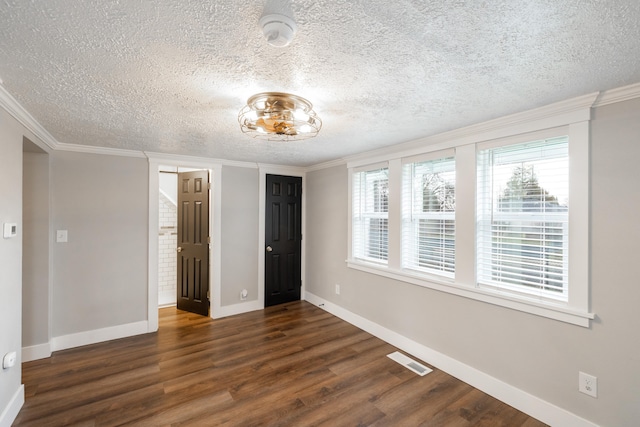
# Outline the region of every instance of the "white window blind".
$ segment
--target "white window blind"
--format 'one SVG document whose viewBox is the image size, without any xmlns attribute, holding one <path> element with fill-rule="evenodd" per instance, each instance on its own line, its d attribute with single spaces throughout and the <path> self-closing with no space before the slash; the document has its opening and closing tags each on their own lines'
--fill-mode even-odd
<svg viewBox="0 0 640 427">
<path fill-rule="evenodd" d="M 568 211 L 569 180 L 568 136 L 554 138 L 481 150 L 478 151 L 477 232 L 477 273 L 479 285 L 524 294 L 529 294 L 557 300 L 567 300 L 568 280 Z"/>
<path fill-rule="evenodd" d="M 402 268 L 435 274 L 453 278 L 455 270 L 455 160 L 453 156 L 439 159 L 407 164 L 403 165 L 402 224 Z"/>
<path fill-rule="evenodd" d="M 353 175 L 352 234 L 353 256 L 358 259 L 380 263 L 386 263 L 388 258 L 388 200 L 389 190 L 388 167 L 358 172 Z"/>
</svg>

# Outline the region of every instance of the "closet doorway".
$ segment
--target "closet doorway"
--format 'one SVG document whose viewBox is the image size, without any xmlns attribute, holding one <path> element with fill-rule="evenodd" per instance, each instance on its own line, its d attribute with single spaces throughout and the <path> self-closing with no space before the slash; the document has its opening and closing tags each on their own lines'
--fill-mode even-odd
<svg viewBox="0 0 640 427">
<path fill-rule="evenodd" d="M 172 166 L 160 166 L 159 170 L 158 245 L 158 306 L 163 307 L 176 305 L 179 309 L 206 316 L 210 315 L 209 289 L 210 275 L 210 235 L 209 231 L 210 217 L 210 190 L 211 172 L 207 170 Z"/>
</svg>

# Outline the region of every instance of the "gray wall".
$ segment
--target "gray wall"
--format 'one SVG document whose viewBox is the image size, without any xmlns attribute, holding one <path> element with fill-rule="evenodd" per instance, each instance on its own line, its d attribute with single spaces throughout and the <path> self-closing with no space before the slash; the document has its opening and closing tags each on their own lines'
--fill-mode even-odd
<svg viewBox="0 0 640 427">
<path fill-rule="evenodd" d="M 259 177 L 257 169 L 224 166 L 222 170 L 221 213 L 222 228 L 221 247 L 221 307 L 241 303 L 240 294 L 242 289 L 248 289 L 248 296 L 247 301 L 257 300 L 258 294 L 258 252 L 259 198 Z"/>
<path fill-rule="evenodd" d="M 11 117 L 4 110 L 0 109 L 0 226 L 6 222 L 18 223 L 18 235 L 10 239 L 0 238 L 0 324 L 4 326 L 0 335 L 0 357 L 11 351 L 16 351 L 18 355 L 16 366 L 8 370 L 0 369 L 0 415 L 7 408 L 21 384 L 21 330 L 22 270 L 21 266 L 22 250 L 22 158 L 23 128 Z"/>
<path fill-rule="evenodd" d="M 24 226 L 22 217 L 23 211 L 22 185 L 23 177 L 23 143 L 25 139 L 36 142 L 40 145 L 45 145 L 4 110 L 0 108 L 0 228 L 5 223 L 17 223 L 17 236 L 7 239 L 0 237 L 0 323 L 3 327 L 0 333 L 0 358 L 12 350 L 17 353 L 16 366 L 10 369 L 0 369 L 0 415 L 5 411 L 20 388 L 21 381 L 22 345 L 22 270 Z M 42 151 L 35 145 L 31 146 L 36 151 Z M 0 424 L 9 420 L 0 418 Z"/>
<path fill-rule="evenodd" d="M 22 325 L 22 347 L 28 347 L 36 345 L 49 343 L 49 244 L 50 240 L 49 223 L 50 214 L 49 209 L 49 155 L 45 153 L 38 153 L 25 151 L 23 163 L 23 223 L 22 290 L 23 302 Z"/>
<path fill-rule="evenodd" d="M 347 268 L 347 173 L 345 165 L 311 172 L 306 176 L 306 289 L 344 308 L 576 414 L 603 425 L 633 425 L 640 416 L 640 369 L 640 350 L 637 337 L 640 326 L 636 310 L 640 296 L 635 266 L 640 230 L 636 218 L 640 208 L 636 159 L 640 158 L 640 99 L 596 109 L 592 126 L 592 175 L 591 267 L 592 309 L 598 316 L 590 328 L 583 328 L 376 276 Z M 147 307 L 148 165 L 146 159 L 63 152 L 50 154 L 52 230 L 68 229 L 69 243 L 53 243 L 53 337 L 145 320 Z M 14 239 L 0 239 L 0 322 L 16 327 L 4 329 L 0 337 L 0 355 L 21 348 L 22 171 L 22 140 L 25 129 L 0 109 L 0 222 L 18 222 L 20 235 Z M 257 299 L 258 231 L 258 170 L 224 166 L 222 172 L 222 305 L 238 304 L 240 289 L 249 289 L 249 300 Z M 0 413 L 20 386 L 20 368 L 0 372 Z M 581 370 L 599 377 L 599 396 L 597 400 L 577 392 L 577 372 Z M 341 284 L 341 296 L 333 293 L 335 283 Z"/>
<path fill-rule="evenodd" d="M 48 167 L 44 156 L 25 152 L 28 167 L 32 170 L 25 184 L 25 193 L 30 207 L 26 218 L 31 216 L 44 228 L 45 211 L 36 212 L 36 205 L 42 204 L 49 173 L 51 197 L 51 234 L 57 230 L 68 230 L 68 243 L 52 243 L 52 338 L 146 320 L 147 312 L 148 180 L 147 159 L 57 151 L 51 154 Z M 259 218 L 258 197 L 259 178 L 257 169 L 224 166 L 222 170 L 222 254 L 222 306 L 238 304 L 240 291 L 246 288 L 249 292 L 248 300 L 258 300 L 258 255 L 257 251 Z M 23 292 L 36 302 L 25 311 L 25 337 L 22 347 L 49 342 L 45 265 L 30 259 L 40 273 L 27 274 L 28 285 Z M 25 255 L 46 251 L 46 243 L 38 249 L 35 244 L 26 250 Z M 46 240 L 47 233 L 40 229 L 33 233 L 33 239 Z"/>
<path fill-rule="evenodd" d="M 58 151 L 51 154 L 51 179 L 52 233 L 59 229 L 68 230 L 68 243 L 53 243 L 53 269 L 52 336 L 57 337 L 145 320 L 147 313 L 148 165 L 146 159 Z M 249 301 L 257 299 L 258 291 L 257 253 L 258 231 L 258 191 L 259 181 L 257 169 L 224 166 L 222 170 L 222 271 L 222 306 L 240 303 L 239 294 L 242 289 L 249 289 Z"/>
<path fill-rule="evenodd" d="M 148 164 L 146 159 L 67 152 L 54 152 L 51 156 L 52 228 L 68 230 L 68 243 L 53 243 L 53 338 L 75 333 L 143 321 L 147 319 L 147 258 L 148 236 Z"/>
<path fill-rule="evenodd" d="M 347 268 L 347 171 L 345 165 L 307 173 L 306 287 L 308 291 L 398 333 L 600 425 L 635 426 L 640 418 L 640 344 L 638 337 L 640 322 L 637 312 L 640 296 L 637 262 L 640 227 L 637 218 L 640 207 L 639 175 L 637 161 L 640 157 L 640 99 L 595 109 L 592 124 L 591 275 L 592 309 L 598 316 L 588 329 L 444 293 Z M 577 391 L 578 370 L 598 376 L 598 398 L 594 399 Z M 334 295 L 334 283 L 341 283 L 341 295 Z"/>
</svg>

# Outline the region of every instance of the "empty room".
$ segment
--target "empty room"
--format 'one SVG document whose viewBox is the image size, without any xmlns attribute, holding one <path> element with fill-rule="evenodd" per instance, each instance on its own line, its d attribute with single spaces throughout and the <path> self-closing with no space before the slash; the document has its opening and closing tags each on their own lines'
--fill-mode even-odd
<svg viewBox="0 0 640 427">
<path fill-rule="evenodd" d="M 218 425 L 345 426 L 636 426 L 640 421 L 640 366 L 638 262 L 640 183 L 640 2 L 632 0 L 570 2 L 258 0 L 245 1 L 6 1 L 0 4 L 0 317 L 0 426 Z"/>
</svg>

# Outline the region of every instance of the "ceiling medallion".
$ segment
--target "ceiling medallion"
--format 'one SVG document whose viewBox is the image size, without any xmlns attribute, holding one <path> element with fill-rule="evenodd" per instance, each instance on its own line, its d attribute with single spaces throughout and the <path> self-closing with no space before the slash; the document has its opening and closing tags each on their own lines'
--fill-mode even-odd
<svg viewBox="0 0 640 427">
<path fill-rule="evenodd" d="M 278 92 L 263 92 L 252 96 L 247 100 L 247 105 L 240 110 L 238 119 L 242 132 L 254 138 L 277 141 L 294 141 L 315 137 L 321 129 L 322 122 L 313 110 L 310 101 L 296 95 Z"/>
</svg>

